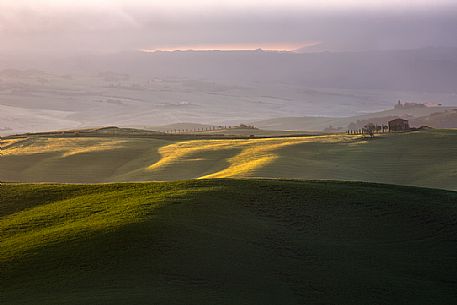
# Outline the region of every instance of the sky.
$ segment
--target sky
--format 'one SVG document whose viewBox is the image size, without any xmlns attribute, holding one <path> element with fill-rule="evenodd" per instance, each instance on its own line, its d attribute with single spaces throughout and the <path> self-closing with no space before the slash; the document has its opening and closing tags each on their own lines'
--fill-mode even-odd
<svg viewBox="0 0 457 305">
<path fill-rule="evenodd" d="M 191 1 L 185 0 L 169 0 L 165 1 L 159 0 L 80 0 L 76 1 L 72 0 L 3 0 L 1 5 L 12 7 L 26 6 L 39 8 L 48 7 L 62 7 L 101 6 L 105 7 L 124 6 L 147 6 L 159 8 L 171 7 L 176 8 L 202 7 L 206 8 L 211 7 L 243 7 L 250 6 L 255 7 L 270 6 L 281 7 L 288 6 L 312 8 L 326 8 L 324 9 L 339 7 L 392 7 L 396 8 L 401 7 L 414 7 L 447 6 L 453 4 L 454 0 L 436 0 L 432 1 L 428 0 L 195 0 Z"/>
<path fill-rule="evenodd" d="M 286 0 L 239 0 L 223 1 L 198 0 L 188 1 L 178 0 L 156 1 L 132 0 L 0 0 L 0 52 L 103 52 L 173 50 L 233 50 L 263 49 L 281 51 L 349 51 L 420 48 L 425 47 L 457 47 L 457 41 L 454 36 L 457 31 L 457 7 L 454 0 L 328 0 L 324 1 Z"/>
</svg>

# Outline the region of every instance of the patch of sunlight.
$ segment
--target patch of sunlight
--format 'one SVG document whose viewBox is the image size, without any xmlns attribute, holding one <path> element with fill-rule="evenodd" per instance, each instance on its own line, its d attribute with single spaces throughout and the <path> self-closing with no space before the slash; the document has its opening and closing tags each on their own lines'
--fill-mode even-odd
<svg viewBox="0 0 457 305">
<path fill-rule="evenodd" d="M 236 140 L 196 140 L 181 142 L 162 147 L 159 151 L 162 157 L 159 161 L 149 166 L 147 170 L 156 170 L 180 162 L 192 160 L 187 158 L 193 154 L 214 151 L 220 151 L 232 149 L 237 149 L 241 151 L 234 156 L 228 159 L 229 166 L 223 170 L 200 177 L 200 179 L 207 178 L 222 178 L 240 176 L 246 175 L 255 170 L 271 163 L 279 157 L 278 150 L 287 146 L 303 143 L 314 142 L 328 143 L 335 142 L 352 142 L 361 138 L 360 136 L 348 135 L 327 135 L 323 136 L 296 137 L 284 138 L 248 139 Z"/>
<path fill-rule="evenodd" d="M 63 157 L 74 156 L 72 155 L 83 154 L 92 152 L 96 152 L 112 150 L 124 147 L 124 144 L 128 142 L 127 140 L 105 140 L 95 143 L 93 145 L 82 147 L 74 147 L 67 151 L 63 153 Z"/>
<path fill-rule="evenodd" d="M 122 140 L 105 138 L 101 139 L 102 138 L 27 138 L 11 143 L 2 150 L 2 155 L 25 155 L 43 153 L 61 153 L 62 157 L 66 157 L 78 154 L 93 152 L 110 150 L 122 147 L 126 140 Z"/>
<path fill-rule="evenodd" d="M 22 138 L 18 138 L 16 139 L 10 139 L 0 140 L 0 147 L 1 149 L 5 149 L 25 140 Z"/>
<path fill-rule="evenodd" d="M 365 140 L 360 140 L 362 141 L 359 141 L 347 143 L 348 146 L 356 146 L 369 143 L 369 142 Z"/>
<path fill-rule="evenodd" d="M 191 141 L 186 141 L 168 145 L 161 148 L 159 150 L 161 157 L 159 161 L 151 165 L 146 169 L 151 170 L 156 170 L 174 163 L 183 161 L 187 156 L 197 153 L 208 151 L 215 151 L 233 148 L 235 146 L 240 144 L 240 140 L 193 140 Z"/>
<path fill-rule="evenodd" d="M 192 192 L 199 192 L 205 189 L 186 189 L 182 187 L 176 187 L 171 190 L 150 189 L 144 190 L 131 189 L 123 190 L 112 190 L 104 192 L 97 192 L 43 205 L 10 215 L 0 219 L 0 262 L 6 262 L 36 249 L 67 240 L 85 239 L 100 231 L 110 231 L 128 224 L 140 222 L 153 210 L 167 203 L 173 198 L 181 197 Z"/>
</svg>

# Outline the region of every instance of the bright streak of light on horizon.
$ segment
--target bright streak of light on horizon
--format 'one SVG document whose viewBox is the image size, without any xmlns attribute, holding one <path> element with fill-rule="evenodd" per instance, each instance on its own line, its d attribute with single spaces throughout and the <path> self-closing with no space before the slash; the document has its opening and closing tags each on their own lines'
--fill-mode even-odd
<svg viewBox="0 0 457 305">
<path fill-rule="evenodd" d="M 253 43 L 245 44 L 209 44 L 191 45 L 175 46 L 152 48 L 148 48 L 140 49 L 140 51 L 145 52 L 170 51 L 187 51 L 185 50 L 202 51 L 216 50 L 223 51 L 245 51 L 256 50 L 261 49 L 266 51 L 293 52 L 297 50 L 306 48 L 316 46 L 320 44 L 320 42 L 303 42 L 301 43 L 261 43 L 257 44 Z"/>
</svg>

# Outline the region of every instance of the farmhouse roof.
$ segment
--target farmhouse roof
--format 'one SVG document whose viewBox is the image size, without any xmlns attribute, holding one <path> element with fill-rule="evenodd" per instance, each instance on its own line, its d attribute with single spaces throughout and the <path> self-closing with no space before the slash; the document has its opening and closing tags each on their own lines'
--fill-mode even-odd
<svg viewBox="0 0 457 305">
<path fill-rule="evenodd" d="M 390 120 L 389 123 L 394 122 L 405 122 L 406 120 L 406 122 L 409 120 L 398 118 L 396 119 Z"/>
</svg>

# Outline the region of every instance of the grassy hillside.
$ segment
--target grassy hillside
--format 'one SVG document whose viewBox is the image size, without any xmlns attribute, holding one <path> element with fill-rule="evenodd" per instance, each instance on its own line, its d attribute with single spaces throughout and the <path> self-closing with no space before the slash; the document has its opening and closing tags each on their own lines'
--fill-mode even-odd
<svg viewBox="0 0 457 305">
<path fill-rule="evenodd" d="M 23 139 L 7 140 L 3 142 L 2 156 L 0 156 L 0 180 L 34 182 L 50 181 L 55 182 L 100 182 L 112 180 L 128 180 L 129 175 L 134 175 L 138 170 L 142 173 L 145 166 L 160 159 L 159 148 L 170 143 L 167 141 L 154 139 L 120 138 L 54 138 L 33 137 Z M 119 176 L 127 178 L 116 178 Z"/>
<path fill-rule="evenodd" d="M 0 180 L 7 181 L 36 182 L 103 182 L 188 179 L 203 178 L 249 177 L 356 180 L 422 186 L 457 190 L 457 130 L 433 130 L 427 131 L 379 136 L 374 139 L 365 139 L 359 136 L 337 135 L 255 139 L 192 140 L 173 141 L 169 139 L 100 137 L 94 138 L 54 138 L 34 137 L 4 141 L 0 165 Z"/>
<path fill-rule="evenodd" d="M 266 167 L 260 168 L 253 174 L 257 176 L 269 176 L 273 173 L 277 177 L 308 179 L 325 179 L 352 180 L 443 188 L 457 190 L 457 130 L 435 130 L 431 131 L 397 134 L 366 141 L 327 143 L 318 142 L 302 143 L 292 146 L 284 147 L 280 153 L 280 158 Z"/>
<path fill-rule="evenodd" d="M 436 128 L 455 128 L 457 124 L 455 120 L 449 120 L 447 125 L 443 125 L 438 121 L 430 120 L 424 124 L 425 119 L 431 115 L 437 113 L 443 114 L 446 112 L 453 112 L 455 107 L 431 107 L 399 109 L 392 109 L 364 114 L 355 116 L 343 117 L 286 117 L 263 120 L 253 122 L 252 124 L 262 129 L 285 130 L 300 130 L 321 131 L 331 126 L 338 128 L 341 127 L 344 131 L 352 123 L 356 123 L 359 121 L 365 121 L 380 124 L 387 124 L 388 121 L 394 118 L 401 117 L 406 118 L 411 120 L 411 126 L 416 127 L 423 125 L 427 125 Z"/>
<path fill-rule="evenodd" d="M 452 304 L 457 302 L 456 261 L 457 245 L 457 193 L 429 189 L 358 183 L 239 180 L 215 180 L 163 183 L 84 185 L 0 185 L 0 296 L 2 304 L 278 304 Z"/>
</svg>

